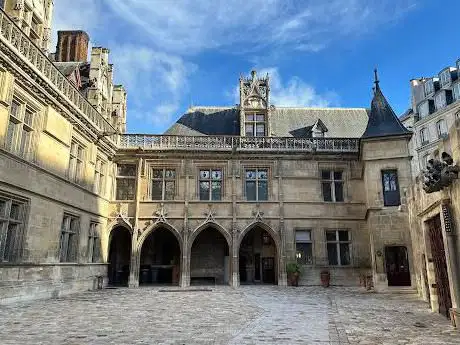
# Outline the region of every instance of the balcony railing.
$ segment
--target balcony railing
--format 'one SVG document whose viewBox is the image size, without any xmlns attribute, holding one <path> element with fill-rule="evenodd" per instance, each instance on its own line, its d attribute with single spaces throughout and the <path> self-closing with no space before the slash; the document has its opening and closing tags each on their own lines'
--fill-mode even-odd
<svg viewBox="0 0 460 345">
<path fill-rule="evenodd" d="M 176 136 L 154 135 L 130 134 L 120 135 L 119 148 L 124 149 L 138 149 L 163 151 L 188 150 L 192 151 L 196 150 L 203 151 L 232 151 L 249 152 L 253 151 L 260 152 L 320 152 L 343 153 L 355 153 L 359 152 L 359 139 L 333 138 L 304 138 L 282 137 L 250 137 L 228 136 Z"/>
<path fill-rule="evenodd" d="M 54 65 L 42 51 L 39 47 L 37 47 L 27 35 L 0 9 L 0 39 L 32 69 L 48 82 L 48 83 L 64 96 L 63 98 L 74 105 L 78 109 L 80 116 L 88 121 L 98 129 L 104 132 L 113 132 L 115 129 L 110 122 L 101 115 L 87 100 L 79 91 Z"/>
</svg>

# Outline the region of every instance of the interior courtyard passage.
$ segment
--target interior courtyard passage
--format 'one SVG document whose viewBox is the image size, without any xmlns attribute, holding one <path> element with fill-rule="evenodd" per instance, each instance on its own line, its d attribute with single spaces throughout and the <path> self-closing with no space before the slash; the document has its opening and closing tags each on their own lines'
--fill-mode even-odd
<svg viewBox="0 0 460 345">
<path fill-rule="evenodd" d="M 445 317 L 431 312 L 427 304 L 418 300 L 415 295 L 405 294 L 398 295 L 367 293 L 361 290 L 348 288 L 292 287 L 285 288 L 269 285 L 251 285 L 234 289 L 228 286 L 204 287 L 193 287 L 183 290 L 176 287 L 145 286 L 137 289 L 119 288 L 93 291 L 56 299 L 4 306 L 0 306 L 0 341 L 2 345 L 56 344 L 101 345 L 106 344 L 221 345 L 306 345 L 310 344 L 325 345 L 353 344 L 392 345 L 400 344 L 415 345 L 458 345 L 459 334 Z"/>
</svg>

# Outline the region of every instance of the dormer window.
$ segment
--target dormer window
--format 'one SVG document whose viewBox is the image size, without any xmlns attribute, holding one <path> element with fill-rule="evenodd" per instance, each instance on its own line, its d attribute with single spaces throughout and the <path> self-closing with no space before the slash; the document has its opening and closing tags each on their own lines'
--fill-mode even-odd
<svg viewBox="0 0 460 345">
<path fill-rule="evenodd" d="M 424 88 L 425 86 L 425 95 L 427 96 L 433 93 L 434 93 L 434 84 L 433 79 L 428 79 L 425 83 Z"/>
<path fill-rule="evenodd" d="M 429 103 L 430 102 L 426 101 L 419 104 L 418 108 L 418 112 L 421 118 L 428 116 L 430 114 L 430 110 Z"/>
<path fill-rule="evenodd" d="M 450 69 L 448 69 L 440 73 L 440 81 L 442 86 L 448 85 L 451 81 L 451 76 Z"/>
<path fill-rule="evenodd" d="M 460 82 L 457 82 L 453 87 L 453 96 L 455 101 L 456 101 L 460 100 Z"/>
<path fill-rule="evenodd" d="M 245 114 L 245 133 L 247 137 L 261 137 L 266 136 L 266 123 L 265 118 L 266 120 L 265 114 L 255 113 Z"/>
<path fill-rule="evenodd" d="M 446 96 L 445 92 L 439 92 L 435 97 L 435 106 L 436 110 L 439 110 L 447 106 Z"/>
</svg>

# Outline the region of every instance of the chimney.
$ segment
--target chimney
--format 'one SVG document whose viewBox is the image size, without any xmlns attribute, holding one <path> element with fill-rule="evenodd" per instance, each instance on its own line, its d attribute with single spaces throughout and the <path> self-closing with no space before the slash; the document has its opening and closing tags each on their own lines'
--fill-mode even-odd
<svg viewBox="0 0 460 345">
<path fill-rule="evenodd" d="M 57 62 L 87 62 L 88 49 L 89 41 L 89 37 L 87 33 L 83 31 L 58 31 L 58 42 L 57 42 L 55 58 Z"/>
</svg>

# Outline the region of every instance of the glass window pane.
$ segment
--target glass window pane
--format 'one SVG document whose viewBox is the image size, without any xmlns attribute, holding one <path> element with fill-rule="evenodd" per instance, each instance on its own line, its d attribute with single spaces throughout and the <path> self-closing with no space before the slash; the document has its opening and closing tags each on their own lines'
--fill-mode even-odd
<svg viewBox="0 0 460 345">
<path fill-rule="evenodd" d="M 312 247 L 312 243 L 296 243 L 296 258 L 298 263 L 301 264 L 312 264 L 313 262 Z"/>
<path fill-rule="evenodd" d="M 212 185 L 212 200 L 221 200 L 221 182 L 215 181 L 213 181 L 211 187 Z"/>
<path fill-rule="evenodd" d="M 209 179 L 209 170 L 200 170 L 200 179 Z"/>
<path fill-rule="evenodd" d="M 296 242 L 310 242 L 311 240 L 311 231 L 307 230 L 297 230 L 295 236 Z"/>
<path fill-rule="evenodd" d="M 174 179 L 175 177 L 175 170 L 166 170 L 165 173 L 165 178 L 170 179 Z"/>
<path fill-rule="evenodd" d="M 346 231 L 341 230 L 343 231 L 338 231 L 339 235 L 339 240 L 342 241 L 348 241 L 349 239 L 349 232 L 345 230 Z"/>
<path fill-rule="evenodd" d="M 256 174 L 255 170 L 247 170 L 246 173 L 246 180 L 255 180 L 256 178 Z"/>
<path fill-rule="evenodd" d="M 6 200 L 0 200 L 0 217 L 5 217 L 6 215 L 6 210 L 7 204 Z"/>
<path fill-rule="evenodd" d="M 161 169 L 153 169 L 152 172 L 152 178 L 156 179 L 160 179 L 163 178 L 163 170 Z"/>
<path fill-rule="evenodd" d="M 335 241 L 337 240 L 336 235 L 336 231 L 326 231 L 326 237 L 327 241 Z"/>
<path fill-rule="evenodd" d="M 245 129 L 246 136 L 250 137 L 254 136 L 254 129 L 252 124 L 247 124 L 246 122 Z"/>
<path fill-rule="evenodd" d="M 25 123 L 31 127 L 35 126 L 34 125 L 34 115 L 28 108 L 25 113 L 24 120 Z"/>
<path fill-rule="evenodd" d="M 268 182 L 266 181 L 258 181 L 258 200 L 268 200 Z"/>
<path fill-rule="evenodd" d="M 166 181 L 165 184 L 165 200 L 174 200 L 175 192 L 175 181 Z"/>
<path fill-rule="evenodd" d="M 215 180 L 221 180 L 222 178 L 222 171 L 220 170 L 213 170 L 212 173 L 212 179 Z"/>
<path fill-rule="evenodd" d="M 334 174 L 334 180 L 342 180 L 342 172 L 340 171 L 335 171 Z"/>
<path fill-rule="evenodd" d="M 18 224 L 9 224 L 7 230 L 5 238 L 4 251 L 3 259 L 7 261 L 11 261 L 13 259 L 14 255 L 14 239 L 18 232 L 19 226 Z"/>
<path fill-rule="evenodd" d="M 254 181 L 247 181 L 246 184 L 246 196 L 247 200 L 256 200 L 256 182 Z"/>
<path fill-rule="evenodd" d="M 335 187 L 335 200 L 336 202 L 340 202 L 344 201 L 343 192 L 343 182 L 336 182 L 334 183 Z"/>
<path fill-rule="evenodd" d="M 201 181 L 199 185 L 200 185 L 200 200 L 209 200 L 210 197 L 209 192 L 209 184 L 211 183 L 204 181 L 205 182 Z"/>
<path fill-rule="evenodd" d="M 10 107 L 10 114 L 17 118 L 19 118 L 19 114 L 20 104 L 16 101 L 14 99 Z"/>
<path fill-rule="evenodd" d="M 343 265 L 349 265 L 350 263 L 350 247 L 349 243 L 340 243 L 340 264 Z"/>
<path fill-rule="evenodd" d="M 323 182 L 322 185 L 322 190 L 324 201 L 332 201 L 332 196 L 331 183 L 329 182 Z"/>
<path fill-rule="evenodd" d="M 154 200 L 161 200 L 162 198 L 162 181 L 152 181 L 151 194 L 151 199 Z"/>
<path fill-rule="evenodd" d="M 256 127 L 256 136 L 264 136 L 265 134 L 265 125 L 263 124 L 257 124 Z"/>
<path fill-rule="evenodd" d="M 19 220 L 20 218 L 20 213 L 21 205 L 14 203 L 11 204 L 10 213 L 10 219 Z"/>
<path fill-rule="evenodd" d="M 321 173 L 321 178 L 324 180 L 329 180 L 331 177 L 331 172 L 328 170 L 322 170 Z"/>
<path fill-rule="evenodd" d="M 338 265 L 337 246 L 337 244 L 333 243 L 328 243 L 327 245 L 328 259 L 329 265 Z"/>
<path fill-rule="evenodd" d="M 257 114 L 256 117 L 256 121 L 265 121 L 265 115 L 263 114 Z"/>
<path fill-rule="evenodd" d="M 6 141 L 6 145 L 7 149 L 12 150 L 13 150 L 15 145 L 14 146 L 15 130 L 17 125 L 14 122 L 10 121 L 9 121 L 8 125 Z"/>
<path fill-rule="evenodd" d="M 136 176 L 136 166 L 132 164 L 122 164 L 117 166 L 117 175 L 122 176 Z"/>
<path fill-rule="evenodd" d="M 254 121 L 254 114 L 247 114 L 245 115 L 246 121 Z"/>
<path fill-rule="evenodd" d="M 259 168 L 257 176 L 259 180 L 266 180 L 268 177 L 268 170 L 264 170 L 260 169 Z"/>
</svg>

